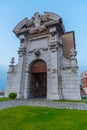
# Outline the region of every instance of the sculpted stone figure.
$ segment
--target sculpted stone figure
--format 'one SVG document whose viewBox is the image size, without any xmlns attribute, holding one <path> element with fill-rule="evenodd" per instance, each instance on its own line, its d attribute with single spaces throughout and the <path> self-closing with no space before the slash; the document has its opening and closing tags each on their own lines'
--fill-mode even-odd
<svg viewBox="0 0 87 130">
<path fill-rule="evenodd" d="M 37 14 L 36 12 L 32 18 L 34 24 L 36 29 L 38 29 L 40 26 L 41 21 L 41 17 L 39 13 L 37 11 Z"/>
</svg>

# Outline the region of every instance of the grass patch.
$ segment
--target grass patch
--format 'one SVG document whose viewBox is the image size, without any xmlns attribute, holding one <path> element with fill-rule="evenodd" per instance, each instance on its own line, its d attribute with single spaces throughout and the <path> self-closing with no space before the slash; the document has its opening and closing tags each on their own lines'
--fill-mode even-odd
<svg viewBox="0 0 87 130">
<path fill-rule="evenodd" d="M 10 98 L 0 98 L 0 101 L 12 100 Z"/>
<path fill-rule="evenodd" d="M 15 107 L 7 109 L 1 110 L 0 113 L 0 130 L 87 130 L 87 111 L 73 110 L 60 109 L 50 108 L 33 107 L 25 106 L 21 106 L 19 107 Z"/>
<path fill-rule="evenodd" d="M 87 103 L 87 99 L 83 99 L 81 100 L 52 100 L 55 102 L 64 102 L 77 103 Z"/>
</svg>

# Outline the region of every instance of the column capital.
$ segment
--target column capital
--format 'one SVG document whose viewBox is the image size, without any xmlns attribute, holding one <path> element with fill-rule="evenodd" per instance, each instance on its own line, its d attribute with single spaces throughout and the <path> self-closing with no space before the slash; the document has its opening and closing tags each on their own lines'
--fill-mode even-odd
<svg viewBox="0 0 87 130">
<path fill-rule="evenodd" d="M 18 53 L 19 57 L 21 57 L 25 55 L 26 53 L 26 48 L 24 46 L 23 48 L 19 48 Z"/>
</svg>

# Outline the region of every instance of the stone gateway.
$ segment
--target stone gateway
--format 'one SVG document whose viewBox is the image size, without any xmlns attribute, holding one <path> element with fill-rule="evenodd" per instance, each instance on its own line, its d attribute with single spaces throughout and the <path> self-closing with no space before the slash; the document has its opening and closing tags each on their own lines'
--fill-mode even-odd
<svg viewBox="0 0 87 130">
<path fill-rule="evenodd" d="M 5 97 L 7 97 L 9 93 L 14 92 L 18 93 L 17 94 L 17 98 L 21 99 L 25 99 L 43 97 L 50 100 L 57 100 L 64 99 L 75 100 L 79 100 L 81 99 L 80 94 L 80 88 L 78 82 L 78 69 L 76 55 L 76 51 L 74 33 L 73 31 L 69 32 L 66 32 L 63 24 L 62 19 L 60 16 L 50 12 L 45 12 L 43 16 L 37 12 L 34 15 L 30 20 L 26 18 L 19 23 L 13 30 L 13 31 L 19 39 L 20 41 L 20 46 L 18 52 L 18 64 L 14 66 L 14 57 L 12 57 L 8 72 L 7 79 L 7 87 L 5 93 Z"/>
</svg>

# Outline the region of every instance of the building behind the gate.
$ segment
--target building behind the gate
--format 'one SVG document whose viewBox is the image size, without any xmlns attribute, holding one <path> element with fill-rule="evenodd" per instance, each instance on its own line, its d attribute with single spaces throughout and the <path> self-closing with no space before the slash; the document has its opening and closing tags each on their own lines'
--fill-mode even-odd
<svg viewBox="0 0 87 130">
<path fill-rule="evenodd" d="M 81 87 L 83 91 L 83 93 L 87 95 L 87 71 L 84 72 L 80 74 L 81 83 Z"/>
<path fill-rule="evenodd" d="M 13 30 L 13 31 L 20 40 L 20 46 L 18 52 L 18 64 L 14 66 L 14 58 L 12 57 L 8 72 L 7 79 L 7 86 L 5 94 L 6 98 L 10 92 L 17 92 L 17 98 L 25 98 L 23 99 L 38 97 L 46 97 L 46 99 L 54 100 L 64 99 L 79 100 L 81 99 L 80 94 L 80 88 L 78 82 L 78 69 L 76 56 L 76 52 L 75 41 L 74 32 L 66 32 L 63 24 L 62 19 L 60 16 L 53 13 L 47 12 L 44 13 L 44 15 L 40 15 L 37 11 L 34 15 L 30 20 L 26 18 L 19 23 Z"/>
</svg>

